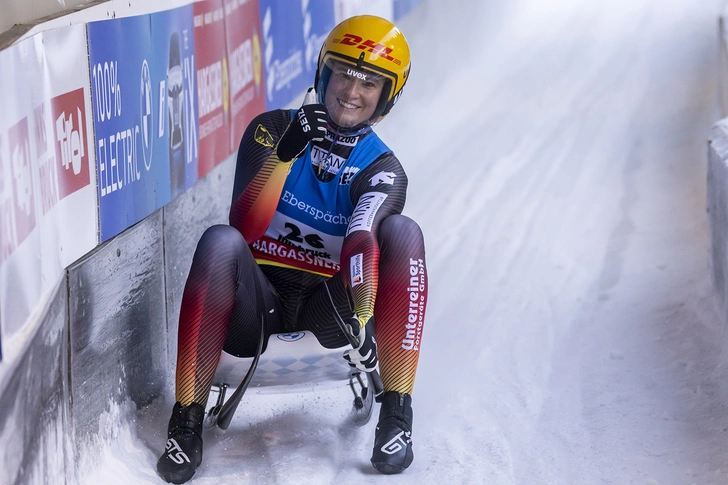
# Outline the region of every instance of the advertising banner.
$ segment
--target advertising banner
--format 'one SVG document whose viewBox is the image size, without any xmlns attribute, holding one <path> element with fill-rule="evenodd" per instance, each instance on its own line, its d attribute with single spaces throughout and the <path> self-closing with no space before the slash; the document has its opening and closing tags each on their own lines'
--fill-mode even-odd
<svg viewBox="0 0 728 485">
<path fill-rule="evenodd" d="M 260 16 L 258 0 L 225 0 L 225 25 L 227 48 L 229 64 L 229 86 L 231 105 L 231 126 L 229 146 L 229 153 L 236 153 L 245 128 L 255 116 L 266 110 L 265 87 L 265 81 L 262 56 Z"/>
<path fill-rule="evenodd" d="M 65 267 L 95 247 L 98 241 L 95 163 L 92 135 L 88 58 L 77 54 L 86 51 L 86 34 L 84 26 L 79 25 L 44 32 L 0 52 L 0 83 L 3 87 L 0 97 L 0 193 L 0 302 L 0 325 L 5 343 L 19 330 L 40 302 L 44 293 L 54 287 L 62 275 Z"/>
<path fill-rule="evenodd" d="M 171 199 L 192 186 L 198 178 L 199 137 L 198 122 L 198 94 L 195 55 L 195 48 L 192 4 L 179 8 L 155 13 L 151 15 L 152 35 L 152 43 L 155 60 L 152 69 L 152 78 L 158 88 L 160 116 L 153 154 L 158 159 L 167 161 L 170 169 L 170 181 Z"/>
<path fill-rule="evenodd" d="M 191 5 L 178 9 L 146 15 L 88 23 L 88 32 L 98 171 L 98 194 L 100 202 L 100 239 L 104 241 L 116 235 L 161 207 L 194 183 L 197 178 L 198 134 L 192 10 Z"/>
<path fill-rule="evenodd" d="M 260 0 L 260 11 L 262 26 L 267 108 L 283 108 L 309 87 L 313 85 L 319 52 L 325 38 L 334 26 L 334 0 L 301 0 L 286 2 L 271 0 Z"/>
<path fill-rule="evenodd" d="M 153 146 L 157 136 L 160 115 L 158 91 L 155 96 L 150 64 L 152 60 L 151 27 L 149 16 L 138 16 L 90 23 L 88 28 L 92 97 L 96 139 L 99 207 L 100 217 L 100 240 L 104 241 L 116 235 L 170 200 L 169 177 L 169 164 L 153 158 Z"/>
<path fill-rule="evenodd" d="M 207 0 L 193 3 L 195 52 L 198 101 L 199 147 L 198 177 L 203 177 L 215 166 L 225 160 L 230 153 L 230 132 L 229 71 L 226 50 L 225 16 L 222 0 Z"/>
</svg>

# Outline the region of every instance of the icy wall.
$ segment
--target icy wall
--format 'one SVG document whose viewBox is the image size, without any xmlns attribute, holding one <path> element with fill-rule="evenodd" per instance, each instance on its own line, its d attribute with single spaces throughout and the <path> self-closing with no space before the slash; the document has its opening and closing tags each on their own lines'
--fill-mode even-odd
<svg viewBox="0 0 728 485">
<path fill-rule="evenodd" d="M 728 288 L 726 279 L 728 275 L 728 118 L 724 118 L 716 123 L 711 130 L 708 147 L 708 165 L 707 204 L 710 225 L 712 254 L 711 261 L 714 284 L 722 306 L 724 315 L 728 312 Z M 728 116 L 728 4 L 719 19 L 719 49 L 720 53 L 719 66 L 719 102 L 721 116 Z"/>
</svg>

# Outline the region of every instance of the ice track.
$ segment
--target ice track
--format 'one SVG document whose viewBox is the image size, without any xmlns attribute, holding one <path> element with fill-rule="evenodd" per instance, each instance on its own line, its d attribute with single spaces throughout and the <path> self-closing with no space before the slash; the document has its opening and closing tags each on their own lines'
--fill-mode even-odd
<svg viewBox="0 0 728 485">
<path fill-rule="evenodd" d="M 717 17 L 723 2 L 668 0 L 465 1 L 425 1 L 401 26 L 413 47 L 413 75 L 398 106 L 377 129 L 403 162 L 411 182 L 406 213 L 421 224 L 426 237 L 431 288 L 422 355 L 414 397 L 415 464 L 405 474 L 385 480 L 396 484 L 728 484 L 728 361 L 724 323 L 711 289 L 706 201 L 706 142 L 711 124 L 717 120 Z M 297 389 L 278 395 L 253 392 L 245 398 L 229 430 L 205 434 L 204 461 L 191 484 L 383 483 L 369 463 L 375 420 L 361 430 L 346 422 L 350 395 L 343 382 L 340 387 L 324 386 L 316 392 Z M 153 471 L 172 403 L 166 402 L 140 412 L 136 423 L 129 423 L 88 483 L 160 483 Z"/>
</svg>

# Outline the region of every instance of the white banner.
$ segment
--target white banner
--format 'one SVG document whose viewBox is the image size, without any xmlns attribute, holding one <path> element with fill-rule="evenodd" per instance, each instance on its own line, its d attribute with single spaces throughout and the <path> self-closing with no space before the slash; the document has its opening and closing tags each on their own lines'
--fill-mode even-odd
<svg viewBox="0 0 728 485">
<path fill-rule="evenodd" d="M 18 332 L 39 303 L 44 293 L 51 290 L 62 275 L 64 268 L 94 248 L 98 241 L 96 180 L 86 32 L 85 25 L 75 25 L 41 33 L 0 52 L 0 107 L 0 186 L 0 323 L 3 345 Z"/>
</svg>

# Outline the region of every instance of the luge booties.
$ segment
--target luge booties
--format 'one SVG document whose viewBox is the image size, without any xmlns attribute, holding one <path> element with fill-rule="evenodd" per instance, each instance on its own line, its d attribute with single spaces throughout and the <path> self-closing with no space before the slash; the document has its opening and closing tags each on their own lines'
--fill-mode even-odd
<svg viewBox="0 0 728 485">
<path fill-rule="evenodd" d="M 205 411 L 202 406 L 194 402 L 188 406 L 183 406 L 177 401 L 174 406 L 168 427 L 168 438 L 164 452 L 157 462 L 157 471 L 161 478 L 168 482 L 179 484 L 186 482 L 193 476 L 202 459 L 203 442 L 201 436 Z"/>
<path fill-rule="evenodd" d="M 411 438 L 413 414 L 411 404 L 411 396 L 393 391 L 389 391 L 382 394 L 379 420 L 376 429 L 374 446 L 371 463 L 382 474 L 395 474 L 400 473 L 410 466 L 413 460 L 412 440 Z"/>
</svg>

